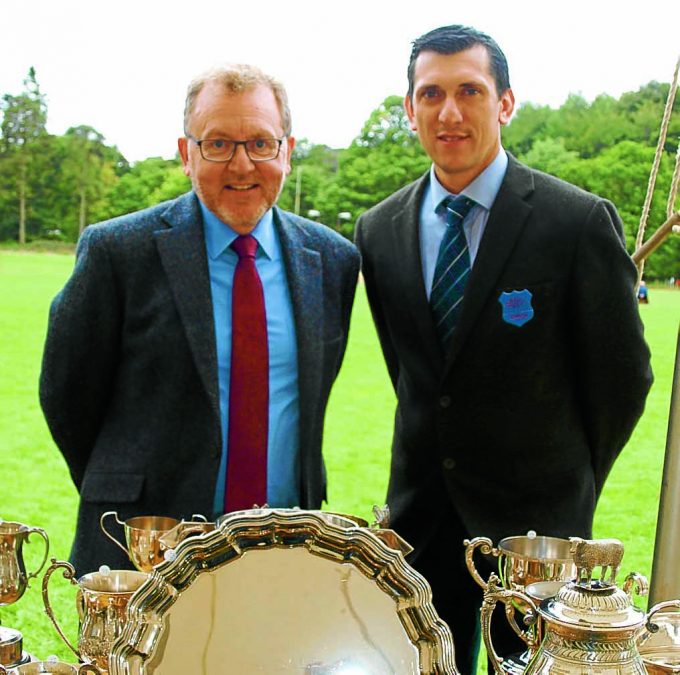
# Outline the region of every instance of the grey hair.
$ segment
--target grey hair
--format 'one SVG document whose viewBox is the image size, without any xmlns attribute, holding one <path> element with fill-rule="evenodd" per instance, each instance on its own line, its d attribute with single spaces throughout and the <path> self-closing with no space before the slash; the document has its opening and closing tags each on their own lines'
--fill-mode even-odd
<svg viewBox="0 0 680 675">
<path fill-rule="evenodd" d="M 257 67 L 246 64 L 232 64 L 213 68 L 203 73 L 192 80 L 187 90 L 184 113 L 184 133 L 188 134 L 188 128 L 195 101 L 197 97 L 206 84 L 213 82 L 223 86 L 225 90 L 231 93 L 240 93 L 261 85 L 268 87 L 274 95 L 278 105 L 285 136 L 290 136 L 292 129 L 292 120 L 286 91 L 283 85 L 275 78 L 266 74 Z"/>
</svg>

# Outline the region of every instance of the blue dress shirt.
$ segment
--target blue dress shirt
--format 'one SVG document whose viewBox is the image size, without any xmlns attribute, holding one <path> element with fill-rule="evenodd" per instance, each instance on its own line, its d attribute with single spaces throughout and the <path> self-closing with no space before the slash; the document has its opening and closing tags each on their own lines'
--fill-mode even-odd
<svg viewBox="0 0 680 675">
<path fill-rule="evenodd" d="M 280 245 L 273 221 L 273 213 L 270 209 L 262 218 L 252 232 L 259 245 L 256 257 L 256 266 L 263 285 L 267 325 L 269 353 L 269 423 L 267 457 L 267 503 L 273 507 L 292 507 L 300 504 L 299 401 L 296 335 L 292 304 Z M 215 516 L 223 513 L 224 494 L 228 449 L 227 445 L 231 349 L 231 301 L 233 277 L 238 257 L 229 245 L 239 235 L 199 202 L 202 210 L 210 280 L 216 339 L 222 437 L 222 456 L 217 480 L 214 504 Z"/>
<path fill-rule="evenodd" d="M 468 244 L 471 266 L 474 266 L 474 261 L 483 235 L 490 210 L 499 191 L 507 169 L 508 158 L 502 147 L 493 161 L 479 176 L 462 190 L 460 194 L 464 195 L 477 202 L 478 206 L 473 207 L 463 221 L 463 228 Z M 436 209 L 446 196 L 460 196 L 449 192 L 444 188 L 436 177 L 434 165 L 432 165 L 429 182 L 426 186 L 421 203 L 419 229 L 420 250 L 425 287 L 429 300 L 440 245 L 446 229 L 445 213 L 437 213 Z"/>
</svg>

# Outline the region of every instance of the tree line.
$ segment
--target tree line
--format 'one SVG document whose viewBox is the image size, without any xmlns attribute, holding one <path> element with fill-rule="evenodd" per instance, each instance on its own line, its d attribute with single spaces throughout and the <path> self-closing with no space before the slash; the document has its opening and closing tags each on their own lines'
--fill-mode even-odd
<svg viewBox="0 0 680 675">
<path fill-rule="evenodd" d="M 32 67 L 19 94 L 3 94 L 0 146 L 0 240 L 28 241 L 47 238 L 75 241 L 87 224 L 130 212 L 175 197 L 191 188 L 184 174 L 179 160 L 153 157 L 132 164 L 95 129 L 87 125 L 72 126 L 61 136 L 46 132 L 47 104 Z M 528 165 L 557 176 L 614 201 L 624 222 L 628 249 L 633 250 L 669 87 L 666 83 L 651 82 L 618 98 L 603 94 L 591 102 L 573 93 L 558 109 L 527 103 L 520 107 L 509 126 L 503 129 L 503 147 Z M 351 238 L 355 221 L 362 212 L 425 172 L 431 164 L 410 128 L 399 96 L 388 96 L 371 114 L 350 146 L 340 150 L 299 140 L 293 155 L 293 170 L 278 201 L 282 207 L 326 223 Z M 680 132 L 680 105 L 676 105 L 671 118 L 648 222 L 646 238 L 666 220 L 666 207 Z M 680 278 L 680 236 L 671 236 L 648 260 L 644 271 L 648 279 Z"/>
</svg>

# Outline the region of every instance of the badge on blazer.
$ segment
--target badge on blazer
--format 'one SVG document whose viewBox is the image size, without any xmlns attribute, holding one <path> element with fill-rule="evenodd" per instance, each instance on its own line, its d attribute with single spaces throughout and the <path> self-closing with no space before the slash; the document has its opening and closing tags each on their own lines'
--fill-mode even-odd
<svg viewBox="0 0 680 675">
<path fill-rule="evenodd" d="M 531 303 L 532 297 L 532 293 L 526 289 L 518 291 L 502 292 L 498 299 L 502 307 L 502 319 L 507 323 L 520 327 L 532 319 L 534 315 L 534 310 Z"/>
</svg>

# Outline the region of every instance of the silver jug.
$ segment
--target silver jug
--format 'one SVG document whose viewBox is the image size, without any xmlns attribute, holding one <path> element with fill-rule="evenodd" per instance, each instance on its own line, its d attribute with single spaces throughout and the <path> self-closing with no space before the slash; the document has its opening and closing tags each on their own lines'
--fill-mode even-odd
<svg viewBox="0 0 680 675">
<path fill-rule="evenodd" d="M 21 598 L 27 587 L 29 579 L 37 577 L 47 559 L 49 548 L 49 538 L 43 529 L 35 527 L 30 527 L 21 523 L 0 520 L 0 606 L 12 604 Z M 37 570 L 27 573 L 24 565 L 22 548 L 24 543 L 28 543 L 30 535 L 34 533 L 38 534 L 43 538 L 45 545 L 44 556 Z"/>
</svg>

